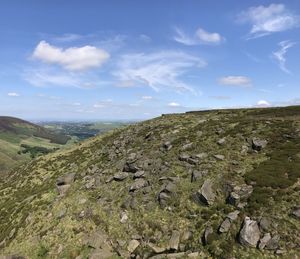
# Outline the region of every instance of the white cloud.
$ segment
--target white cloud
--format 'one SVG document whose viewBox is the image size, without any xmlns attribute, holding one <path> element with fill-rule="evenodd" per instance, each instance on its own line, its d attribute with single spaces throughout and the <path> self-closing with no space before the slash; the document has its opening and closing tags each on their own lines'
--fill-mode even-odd
<svg viewBox="0 0 300 259">
<path fill-rule="evenodd" d="M 218 44 L 225 40 L 224 39 L 219 33 L 213 32 L 214 33 L 208 32 L 202 28 L 198 28 L 194 34 L 195 35 L 190 36 L 186 34 L 183 30 L 177 27 L 175 27 L 175 33 L 176 33 L 173 39 L 178 42 L 189 46 L 201 44 Z"/>
<path fill-rule="evenodd" d="M 110 56 L 107 52 L 99 48 L 93 46 L 75 47 L 64 49 L 53 46 L 48 43 L 42 40 L 37 46 L 34 51 L 32 57 L 47 63 L 53 64 L 57 64 L 68 70 L 73 71 L 81 71 L 101 66 L 104 62 L 108 60 Z"/>
<path fill-rule="evenodd" d="M 179 103 L 175 102 L 172 102 L 168 103 L 168 106 L 171 107 L 180 107 L 181 105 Z"/>
<path fill-rule="evenodd" d="M 145 100 L 152 100 L 154 98 L 151 96 L 142 96 L 142 99 Z"/>
<path fill-rule="evenodd" d="M 259 100 L 256 105 L 258 107 L 267 107 L 272 105 L 267 101 L 265 100 Z"/>
<path fill-rule="evenodd" d="M 81 103 L 77 102 L 71 104 L 74 106 L 81 106 Z"/>
<path fill-rule="evenodd" d="M 283 71 L 287 73 L 291 73 L 290 72 L 286 67 L 286 57 L 285 57 L 288 50 L 290 48 L 296 44 L 294 42 L 286 41 L 282 41 L 278 44 L 280 47 L 281 48 L 277 51 L 272 53 L 272 57 L 278 61 L 279 68 Z"/>
<path fill-rule="evenodd" d="M 146 42 L 150 42 L 151 41 L 151 37 L 145 34 L 140 34 L 139 37 L 140 40 Z"/>
<path fill-rule="evenodd" d="M 248 39 L 256 38 L 264 36 L 273 33 L 283 31 L 294 28 L 299 26 L 299 16 L 293 14 L 291 11 L 287 10 L 284 4 L 271 4 L 268 6 L 264 6 L 262 5 L 254 7 L 251 7 L 246 11 L 241 12 L 238 16 L 238 21 L 242 23 L 251 23 L 251 29 L 247 38 Z"/>
<path fill-rule="evenodd" d="M 11 97 L 18 97 L 21 95 L 15 92 L 9 92 L 7 95 Z"/>
<path fill-rule="evenodd" d="M 158 91 L 164 88 L 173 89 L 179 92 L 188 91 L 195 93 L 194 89 L 189 85 L 182 81 L 179 77 L 185 74 L 190 69 L 194 68 L 198 69 L 206 66 L 206 62 L 201 59 L 179 51 L 163 51 L 147 54 L 139 53 L 123 55 L 117 65 L 117 69 L 113 74 L 117 77 L 120 82 L 130 82 L 130 86 L 133 84 L 145 85 L 150 87 L 156 91 Z"/>
<path fill-rule="evenodd" d="M 223 77 L 218 80 L 219 82 L 219 84 L 226 85 L 236 86 L 245 87 L 250 87 L 251 85 L 251 79 L 247 77 L 243 76 L 225 76 L 227 77 Z"/>
</svg>

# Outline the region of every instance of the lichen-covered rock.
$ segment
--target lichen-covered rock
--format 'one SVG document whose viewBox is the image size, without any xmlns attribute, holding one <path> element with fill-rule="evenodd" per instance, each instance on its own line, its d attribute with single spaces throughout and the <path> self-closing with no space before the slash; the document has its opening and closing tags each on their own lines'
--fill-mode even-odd
<svg viewBox="0 0 300 259">
<path fill-rule="evenodd" d="M 216 196 L 213 189 L 212 184 L 213 184 L 211 180 L 210 179 L 206 179 L 208 180 L 205 180 L 201 188 L 197 193 L 197 194 L 199 197 L 199 199 L 207 205 L 212 205 L 214 203 Z"/>
<path fill-rule="evenodd" d="M 242 228 L 240 231 L 239 236 L 239 241 L 242 245 L 252 247 L 256 247 L 258 242 L 260 239 L 260 231 L 257 223 L 255 220 L 251 220 L 249 217 L 245 217 Z"/>
</svg>

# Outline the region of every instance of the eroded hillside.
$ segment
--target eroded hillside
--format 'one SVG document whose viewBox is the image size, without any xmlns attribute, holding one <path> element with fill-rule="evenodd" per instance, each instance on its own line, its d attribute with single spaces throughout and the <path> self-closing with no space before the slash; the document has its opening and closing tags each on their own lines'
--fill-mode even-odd
<svg viewBox="0 0 300 259">
<path fill-rule="evenodd" d="M 11 173 L 9 177 L 0 183 L 0 254 L 9 255 L 17 254 L 26 258 L 212 258 L 271 258 L 279 256 L 283 258 L 298 258 L 300 243 L 300 196 L 300 107 L 244 110 L 227 110 L 168 115 L 114 131 L 87 141 L 68 151 L 61 151 L 38 158 Z"/>
</svg>

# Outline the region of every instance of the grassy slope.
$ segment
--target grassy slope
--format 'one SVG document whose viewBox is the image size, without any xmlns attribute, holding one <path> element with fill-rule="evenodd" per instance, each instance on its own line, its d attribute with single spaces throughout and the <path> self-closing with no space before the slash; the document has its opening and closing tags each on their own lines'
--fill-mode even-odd
<svg viewBox="0 0 300 259">
<path fill-rule="evenodd" d="M 124 240 L 127 244 L 135 233 L 143 237 L 143 244 L 138 252 L 145 256 L 149 251 L 146 245 L 150 240 L 160 246 L 165 246 L 170 238 L 171 230 L 191 230 L 193 234 L 192 239 L 184 243 L 186 251 L 199 251 L 215 258 L 271 258 L 274 252 L 241 247 L 236 240 L 244 215 L 257 219 L 262 216 L 270 218 L 276 227 L 271 230 L 273 235 L 277 233 L 281 236 L 280 246 L 287 250 L 286 258 L 295 258 L 300 253 L 292 244 L 300 246 L 300 226 L 298 220 L 290 216 L 290 210 L 299 203 L 300 153 L 300 106 L 287 108 L 247 110 L 227 110 L 207 112 L 197 112 L 179 115 L 168 115 L 106 134 L 87 141 L 81 145 L 66 151 L 62 151 L 39 158 L 20 168 L 7 179 L 0 183 L 0 243 L 4 240 L 2 252 L 6 254 L 18 253 L 33 258 L 74 258 L 80 254 L 85 256 L 92 249 L 83 244 L 84 236 L 100 228 L 108 234 L 114 247 L 119 251 L 127 249 L 118 245 L 117 240 Z M 129 154 L 135 152 L 139 157 L 137 164 L 145 170 L 151 185 L 151 189 L 137 191 L 133 195 L 137 205 L 135 209 L 127 208 L 129 219 L 126 224 L 120 224 L 120 215 L 132 195 L 128 191 L 133 181 L 131 177 L 122 182 L 105 183 L 113 175 L 121 171 Z M 233 183 L 241 184 L 246 182 L 253 184 L 254 190 L 245 209 L 242 209 L 238 219 L 227 234 L 216 234 L 216 230 L 228 213 L 235 209 L 226 202 L 226 186 Z M 207 178 L 212 178 L 217 195 L 215 203 L 209 207 L 195 204 L 191 197 Z M 167 209 L 160 209 L 157 200 L 157 195 L 163 184 L 160 177 L 176 177 L 174 198 L 169 202 Z M 70 172 L 76 172 L 76 180 L 65 197 L 58 197 L 55 185 L 57 177 Z M 249 141 L 253 136 L 268 139 L 268 145 L 264 150 L 257 153 L 250 150 L 247 154 L 241 154 L 242 145 L 250 145 Z M 205 151 L 209 156 L 195 166 L 177 160 L 180 153 L 197 154 Z M 213 226 L 215 233 L 209 245 L 203 246 L 199 240 L 208 224 Z M 192 169 L 208 170 L 208 175 L 195 182 L 190 181 Z M 172 142 L 173 148 L 167 152 L 160 151 L 163 142 L 168 140 Z M 86 189 L 85 185 L 91 177 L 96 179 L 96 188 Z M 217 153 L 225 156 L 225 161 L 216 161 L 213 157 Z M 183 145 L 190 142 L 194 143 L 188 150 L 181 151 Z M 223 146 L 216 143 L 221 137 L 226 137 L 226 142 Z M 146 140 L 145 136 L 152 131 L 150 138 Z M 62 210 L 66 212 L 64 216 L 58 216 Z M 86 212 L 85 216 L 79 217 L 82 211 Z M 117 145 L 119 151 L 114 153 Z M 98 170 L 90 170 L 96 166 Z"/>
<path fill-rule="evenodd" d="M 16 118 L 0 116 L 0 172 L 4 172 L 21 163 L 29 159 L 29 154 L 17 154 L 21 149 L 20 144 L 26 144 L 32 146 L 36 146 L 43 147 L 51 149 L 55 148 L 60 147 L 68 141 L 68 138 L 54 134 L 39 126 L 33 124 L 29 122 L 21 120 Z"/>
</svg>

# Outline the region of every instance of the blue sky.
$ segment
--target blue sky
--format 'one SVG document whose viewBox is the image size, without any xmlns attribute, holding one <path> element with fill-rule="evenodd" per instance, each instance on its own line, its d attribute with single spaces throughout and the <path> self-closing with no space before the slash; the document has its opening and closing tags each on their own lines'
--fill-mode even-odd
<svg viewBox="0 0 300 259">
<path fill-rule="evenodd" d="M 300 104 L 300 32 L 300 4 L 298 0 L 280 1 L 240 1 L 236 0 L 220 1 L 213 0 L 207 1 L 186 0 L 162 1 L 124 0 L 96 1 L 26 0 L 28 1 L 6 0 L 0 2 L 0 114 L 15 116 L 27 119 L 57 119 L 62 120 L 87 119 L 145 119 L 158 116 L 163 113 L 181 112 L 190 110 L 241 107 L 261 107 Z"/>
</svg>

